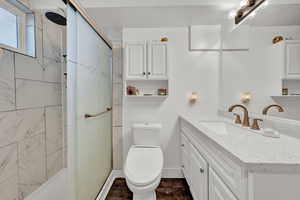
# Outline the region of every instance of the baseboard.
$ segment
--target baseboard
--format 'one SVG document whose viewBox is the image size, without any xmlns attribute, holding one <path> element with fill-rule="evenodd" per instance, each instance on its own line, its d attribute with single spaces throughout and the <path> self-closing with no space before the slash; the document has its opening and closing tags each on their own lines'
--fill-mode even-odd
<svg viewBox="0 0 300 200">
<path fill-rule="evenodd" d="M 107 195 L 108 195 L 108 193 L 113 183 L 116 178 L 123 177 L 123 172 L 120 170 L 112 170 L 101 191 L 96 200 L 105 200 Z"/>
<path fill-rule="evenodd" d="M 184 178 L 184 176 L 183 176 L 181 168 L 164 168 L 162 172 L 162 178 Z"/>
</svg>

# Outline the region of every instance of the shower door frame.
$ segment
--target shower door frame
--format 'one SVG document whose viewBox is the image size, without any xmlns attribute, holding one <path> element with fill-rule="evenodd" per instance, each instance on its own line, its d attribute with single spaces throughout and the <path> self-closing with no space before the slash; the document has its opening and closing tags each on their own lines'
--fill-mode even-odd
<svg viewBox="0 0 300 200">
<path fill-rule="evenodd" d="M 74 110 L 70 113 L 68 108 L 67 111 L 67 121 L 71 121 L 71 126 L 68 124 L 67 126 L 68 148 L 67 152 L 68 174 L 68 200 L 77 200 L 76 193 L 76 180 L 77 172 L 75 167 L 70 167 L 70 165 L 74 165 L 76 158 L 76 153 L 77 149 L 75 147 L 74 133 L 77 131 L 76 118 L 76 110 Z M 111 64 L 111 73 L 113 73 L 113 64 L 112 60 L 113 54 L 113 50 L 112 52 L 113 47 L 112 43 L 108 38 L 97 26 L 96 22 L 91 18 L 89 16 L 86 11 L 80 3 L 76 0 L 62 0 L 65 4 L 70 6 L 74 11 L 79 13 L 83 19 L 87 22 L 96 33 L 105 43 L 112 51 Z M 112 141 L 111 148 L 111 170 L 106 179 L 106 183 L 109 178 L 113 170 L 113 148 L 112 119 L 113 114 L 111 112 L 111 134 L 112 138 L 111 143 Z M 67 78 L 68 76 L 67 86 L 75 87 L 72 83 L 69 79 L 69 75 L 76 75 L 76 73 L 69 73 L 69 69 L 67 69 Z M 67 96 L 72 95 L 70 96 L 75 97 L 73 91 L 68 91 L 76 88 L 67 87 Z M 98 200 L 101 193 L 105 185 L 105 182 L 100 189 L 99 187 L 99 192 L 95 200 Z M 113 98 L 111 98 L 111 108 L 110 113 L 113 109 Z M 72 108 L 75 108 L 77 101 L 73 100 L 74 105 L 71 105 Z M 67 108 L 69 103 L 67 98 Z M 112 84 L 114 79 L 111 79 Z M 71 120 L 72 117 L 75 117 Z M 70 69 L 73 70 L 75 69 Z"/>
</svg>

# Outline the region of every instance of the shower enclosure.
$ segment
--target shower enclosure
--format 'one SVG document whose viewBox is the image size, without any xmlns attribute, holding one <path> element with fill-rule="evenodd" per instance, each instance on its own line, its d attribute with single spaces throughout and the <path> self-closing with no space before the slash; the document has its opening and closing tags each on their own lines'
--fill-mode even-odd
<svg viewBox="0 0 300 200">
<path fill-rule="evenodd" d="M 67 12 L 67 69 L 68 79 L 67 83 L 68 87 L 67 91 L 68 135 L 68 155 L 69 199 L 76 200 L 94 200 L 98 195 L 112 169 L 112 116 L 111 111 L 112 107 L 112 51 L 110 46 L 90 24 L 90 23 L 83 14 L 75 5 L 67 5 Z"/>
</svg>

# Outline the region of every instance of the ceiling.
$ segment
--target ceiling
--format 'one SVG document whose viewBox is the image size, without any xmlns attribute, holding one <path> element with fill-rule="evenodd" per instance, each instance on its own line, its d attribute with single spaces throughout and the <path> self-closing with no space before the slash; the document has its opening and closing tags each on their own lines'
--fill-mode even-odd
<svg viewBox="0 0 300 200">
<path fill-rule="evenodd" d="M 89 14 L 96 22 L 99 26 L 113 38 L 120 38 L 121 29 L 125 27 L 130 28 L 170 27 L 185 27 L 191 25 L 201 25 L 220 24 L 228 19 L 228 15 L 229 11 L 238 6 L 241 0 L 78 0 L 87 10 Z M 246 21 L 247 24 L 259 26 L 273 26 L 296 25 L 300 25 L 300 0 L 270 0 L 270 5 L 264 9 L 260 10 L 255 18 Z M 46 8 L 55 8 L 64 6 L 61 0 L 32 0 L 37 7 Z"/>
<path fill-rule="evenodd" d="M 81 3 L 86 7 L 143 7 L 148 6 L 152 7 L 155 6 L 188 6 L 217 5 L 235 5 L 241 1 L 239 0 L 80 0 Z"/>
<path fill-rule="evenodd" d="M 228 9 L 218 6 L 175 6 L 171 7 L 127 7 L 105 8 L 89 8 L 88 10 L 89 14 L 93 17 L 95 21 L 103 26 L 108 27 L 112 26 L 117 27 L 126 27 L 130 28 L 143 27 L 177 27 L 190 25 L 203 24 L 219 24 L 228 14 Z"/>
</svg>

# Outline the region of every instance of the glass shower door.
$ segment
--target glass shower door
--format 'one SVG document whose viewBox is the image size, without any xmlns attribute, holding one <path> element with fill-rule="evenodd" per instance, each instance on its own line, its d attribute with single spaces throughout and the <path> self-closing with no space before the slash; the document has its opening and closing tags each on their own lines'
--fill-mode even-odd
<svg viewBox="0 0 300 200">
<path fill-rule="evenodd" d="M 72 88 L 69 97 L 70 109 L 74 109 L 73 114 L 77 117 L 70 120 L 70 124 L 75 126 L 69 128 L 73 131 L 68 136 L 72 140 L 69 144 L 74 145 L 70 149 L 71 158 L 69 160 L 71 172 L 73 187 L 73 195 L 72 199 L 81 200 L 94 200 L 97 196 L 109 175 L 112 169 L 112 132 L 111 128 L 112 120 L 111 112 L 112 92 L 112 50 L 82 17 L 79 13 L 70 8 L 68 10 L 68 57 L 68 75 L 70 80 L 69 85 Z"/>
</svg>

